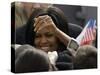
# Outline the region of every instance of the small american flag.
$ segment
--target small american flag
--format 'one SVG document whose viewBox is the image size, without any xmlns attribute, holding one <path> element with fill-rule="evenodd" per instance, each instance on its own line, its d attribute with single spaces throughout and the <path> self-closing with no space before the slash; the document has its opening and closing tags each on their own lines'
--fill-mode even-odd
<svg viewBox="0 0 100 75">
<path fill-rule="evenodd" d="M 96 29 L 96 20 L 92 19 L 90 19 L 86 25 L 81 33 L 76 39 L 80 45 L 90 44 L 95 38 L 94 33 L 96 31 L 95 27 Z"/>
</svg>

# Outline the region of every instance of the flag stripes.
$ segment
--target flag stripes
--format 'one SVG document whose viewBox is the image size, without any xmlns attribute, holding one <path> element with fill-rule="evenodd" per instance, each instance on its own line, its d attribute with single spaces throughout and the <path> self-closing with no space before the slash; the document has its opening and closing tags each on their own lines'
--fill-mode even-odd
<svg viewBox="0 0 100 75">
<path fill-rule="evenodd" d="M 83 30 L 80 34 L 76 39 L 79 44 L 81 45 L 90 44 L 95 38 L 94 33 L 96 30 L 96 20 L 90 19 L 87 23 Z"/>
</svg>

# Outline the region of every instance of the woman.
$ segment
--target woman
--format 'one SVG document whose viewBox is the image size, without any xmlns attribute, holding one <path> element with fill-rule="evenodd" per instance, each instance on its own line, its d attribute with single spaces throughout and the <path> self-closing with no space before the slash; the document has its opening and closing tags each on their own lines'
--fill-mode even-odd
<svg viewBox="0 0 100 75">
<path fill-rule="evenodd" d="M 70 39 L 70 37 L 65 34 L 68 34 L 68 24 L 66 20 L 66 18 L 61 10 L 55 7 L 50 7 L 46 9 L 37 9 L 33 12 L 28 21 L 25 27 L 23 27 L 17 30 L 16 35 L 16 43 L 19 44 L 29 44 L 44 51 L 48 53 L 49 51 L 53 52 L 51 51 L 57 51 L 58 55 L 58 58 L 55 64 L 55 65 L 58 69 L 59 70 L 66 70 L 73 69 L 72 57 L 71 53 L 67 50 L 66 51 L 66 47 Z M 23 33 L 23 37 L 22 35 Z"/>
</svg>

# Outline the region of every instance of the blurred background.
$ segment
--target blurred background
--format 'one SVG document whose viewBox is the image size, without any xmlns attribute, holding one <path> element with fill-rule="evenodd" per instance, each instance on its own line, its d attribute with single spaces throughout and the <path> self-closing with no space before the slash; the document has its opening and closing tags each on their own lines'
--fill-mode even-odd
<svg viewBox="0 0 100 75">
<path fill-rule="evenodd" d="M 65 14 L 68 20 L 68 22 L 76 24 L 81 26 L 84 27 L 85 23 L 91 18 L 96 19 L 97 22 L 97 7 L 89 6 L 83 6 L 69 5 L 59 5 L 55 4 L 53 5 L 61 9 Z"/>
<path fill-rule="evenodd" d="M 37 3 L 23 2 L 15 2 L 15 24 L 16 28 L 20 27 L 21 26 L 27 22 L 27 20 L 31 14 L 32 12 L 32 10 L 33 12 L 35 8 L 46 8 L 50 6 L 55 6 L 61 9 L 64 13 L 67 18 L 68 22 L 74 24 L 78 25 L 82 27 L 84 27 L 85 23 L 91 18 L 96 20 L 97 22 L 97 7 L 91 6 L 83 6 L 69 5 L 54 4 L 41 3 Z M 13 2 L 12 5 L 14 4 Z"/>
</svg>

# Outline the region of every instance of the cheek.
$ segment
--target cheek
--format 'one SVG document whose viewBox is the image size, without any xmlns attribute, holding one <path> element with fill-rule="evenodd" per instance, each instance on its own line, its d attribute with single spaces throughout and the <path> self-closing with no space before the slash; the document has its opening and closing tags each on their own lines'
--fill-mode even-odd
<svg viewBox="0 0 100 75">
<path fill-rule="evenodd" d="M 58 46 L 58 42 L 57 38 L 52 38 L 51 41 L 52 42 L 48 41 L 50 42 L 53 48 L 57 48 Z"/>
<path fill-rule="evenodd" d="M 57 40 L 55 39 L 53 40 L 52 41 L 52 42 L 54 45 L 57 44 Z"/>
<path fill-rule="evenodd" d="M 57 44 L 57 40 L 58 41 L 56 37 L 52 37 L 49 41 L 51 41 L 52 44 Z"/>
<path fill-rule="evenodd" d="M 39 41 L 40 40 L 36 39 L 34 41 L 35 46 L 39 45 Z"/>
</svg>

